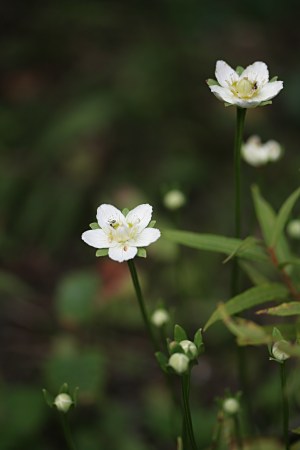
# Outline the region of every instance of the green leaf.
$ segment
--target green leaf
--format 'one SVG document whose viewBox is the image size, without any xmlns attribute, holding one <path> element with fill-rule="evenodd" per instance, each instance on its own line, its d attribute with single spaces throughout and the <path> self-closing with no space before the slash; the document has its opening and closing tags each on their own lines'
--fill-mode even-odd
<svg viewBox="0 0 300 450">
<path fill-rule="evenodd" d="M 227 255 L 231 255 L 236 252 L 236 256 L 245 259 L 256 261 L 261 261 L 268 262 L 269 259 L 264 249 L 257 245 L 246 248 L 240 248 L 243 242 L 243 241 L 239 239 L 210 234 L 200 234 L 192 232 L 171 230 L 163 230 L 163 236 L 169 240 L 195 249 L 203 250 L 227 254 Z"/>
<path fill-rule="evenodd" d="M 210 86 L 219 85 L 219 84 L 216 80 L 212 79 L 207 79 L 206 82 L 208 86 Z"/>
<path fill-rule="evenodd" d="M 122 211 L 122 214 L 126 217 L 129 212 L 129 209 L 128 208 L 124 208 Z"/>
<path fill-rule="evenodd" d="M 96 257 L 98 257 L 107 256 L 108 254 L 108 249 L 98 249 L 96 252 Z"/>
<path fill-rule="evenodd" d="M 226 312 L 226 314 L 230 316 L 251 308 L 252 307 L 272 300 L 275 301 L 279 301 L 286 298 L 288 295 L 288 289 L 282 285 L 277 283 L 271 283 L 254 287 L 253 287 L 238 295 L 234 297 L 224 304 L 224 308 Z M 203 330 L 207 330 L 212 324 L 221 319 L 219 308 L 213 312 L 213 313 L 206 324 Z"/>
<path fill-rule="evenodd" d="M 202 328 L 198 329 L 194 336 L 194 343 L 199 351 L 199 348 L 203 346 L 202 329 L 200 329 Z"/>
<path fill-rule="evenodd" d="M 92 222 L 94 223 L 90 223 L 89 226 L 91 229 L 100 229 L 100 227 L 98 223 L 96 222 Z"/>
<path fill-rule="evenodd" d="M 223 264 L 227 263 L 229 261 L 234 257 L 236 256 L 238 252 L 242 252 L 242 250 L 244 250 L 253 246 L 259 245 L 261 241 L 260 241 L 256 238 L 252 236 L 249 236 L 243 240 L 242 241 L 240 245 L 223 261 Z"/>
<path fill-rule="evenodd" d="M 280 237 L 284 230 L 284 228 L 292 210 L 294 206 L 300 195 L 300 188 L 297 189 L 297 190 L 292 193 L 284 203 L 280 209 L 278 215 L 276 219 L 274 228 L 271 241 L 271 247 L 275 247 Z"/>
<path fill-rule="evenodd" d="M 243 73 L 244 69 L 242 66 L 237 66 L 235 70 L 239 76 Z"/>
<path fill-rule="evenodd" d="M 153 228 L 155 226 L 156 222 L 156 220 L 152 220 L 152 222 L 151 220 L 148 226 L 149 228 Z"/>
<path fill-rule="evenodd" d="M 75 387 L 73 392 L 73 396 L 72 397 L 75 408 L 77 405 L 78 397 L 79 387 Z"/>
<path fill-rule="evenodd" d="M 244 261 L 240 261 L 240 265 L 243 270 L 248 276 L 254 285 L 259 285 L 269 283 L 270 281 L 262 272 L 259 268 L 255 267 L 252 263 Z"/>
<path fill-rule="evenodd" d="M 264 101 L 259 104 L 259 106 L 264 106 L 271 105 L 272 104 L 272 100 L 266 100 L 268 101 Z"/>
<path fill-rule="evenodd" d="M 139 248 L 137 252 L 137 256 L 139 257 L 146 258 L 147 256 L 147 254 L 146 249 L 142 248 Z"/>
<path fill-rule="evenodd" d="M 176 342 L 180 342 L 180 341 L 188 339 L 185 331 L 180 325 L 176 324 L 174 328 L 174 339 Z"/>
<path fill-rule="evenodd" d="M 60 388 L 59 390 L 59 394 L 62 393 L 63 393 L 69 394 L 69 388 L 67 383 L 63 383 Z"/>
<path fill-rule="evenodd" d="M 273 76 L 269 82 L 274 82 L 278 80 L 278 76 L 274 76 L 274 78 Z"/>
<path fill-rule="evenodd" d="M 277 316 L 287 316 L 300 315 L 300 302 L 289 302 L 287 303 L 283 303 L 275 307 L 273 307 L 257 311 L 256 314 L 265 314 Z"/>
<path fill-rule="evenodd" d="M 52 395 L 45 389 L 42 390 L 44 398 L 46 402 L 49 407 L 53 407 L 54 399 Z"/>
<path fill-rule="evenodd" d="M 274 327 L 272 333 L 273 340 L 274 342 L 283 340 L 283 337 L 280 331 L 277 327 Z"/>
<path fill-rule="evenodd" d="M 164 353 L 160 352 L 157 352 L 156 351 L 155 356 L 157 360 L 159 365 L 164 372 L 167 372 L 168 359 Z"/>
</svg>

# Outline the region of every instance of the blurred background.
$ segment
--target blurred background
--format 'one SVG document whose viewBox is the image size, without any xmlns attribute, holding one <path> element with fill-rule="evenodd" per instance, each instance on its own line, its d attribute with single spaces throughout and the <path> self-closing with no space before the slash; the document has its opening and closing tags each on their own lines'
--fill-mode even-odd
<svg viewBox="0 0 300 450">
<path fill-rule="evenodd" d="M 243 208 L 245 237 L 255 225 L 249 187 L 259 180 L 263 194 L 276 209 L 299 184 L 299 162 L 300 72 L 297 3 L 292 1 L 204 2 L 194 0 L 84 1 L 20 2 L 3 0 L 0 5 L 1 26 L 0 31 L 0 211 L 0 305 L 0 450 L 50 450 L 65 447 L 55 412 L 45 405 L 41 392 L 44 387 L 55 395 L 62 383 L 80 387 L 79 406 L 71 414 L 71 423 L 79 449 L 140 450 L 175 449 L 175 433 L 170 424 L 171 401 L 145 335 L 126 265 L 95 257 L 94 250 L 83 243 L 79 237 L 95 219 L 96 209 L 103 202 L 130 208 L 144 202 L 152 203 L 159 228 L 174 228 L 233 235 L 233 190 L 232 149 L 235 120 L 235 108 L 225 108 L 210 92 L 204 80 L 214 77 L 216 59 L 223 59 L 234 67 L 262 60 L 268 64 L 271 76 L 278 75 L 285 87 L 271 106 L 249 110 L 246 119 L 245 138 L 256 133 L 264 140 L 275 139 L 284 147 L 285 153 L 281 161 L 258 170 L 243 163 Z M 191 336 L 208 318 L 218 301 L 228 299 L 229 267 L 222 265 L 222 257 L 180 248 L 161 238 L 149 251 L 147 260 L 136 261 L 150 312 L 162 300 L 171 311 L 174 320 L 186 328 Z M 204 448 L 210 442 L 217 409 L 214 398 L 223 395 L 225 387 L 237 388 L 232 339 L 220 324 L 205 335 L 206 352 L 193 374 L 193 404 L 197 437 Z M 255 388 L 253 394 L 259 433 L 278 434 L 278 381 L 265 349 L 249 349 L 249 380 Z M 169 210 L 163 199 L 170 189 L 180 189 L 187 201 L 179 210 Z M 294 396 L 296 415 L 300 397 Z"/>
</svg>

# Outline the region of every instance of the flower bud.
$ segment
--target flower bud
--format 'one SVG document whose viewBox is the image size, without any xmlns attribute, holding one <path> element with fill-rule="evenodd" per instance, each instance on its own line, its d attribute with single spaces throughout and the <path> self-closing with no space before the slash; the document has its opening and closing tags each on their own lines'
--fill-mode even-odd
<svg viewBox="0 0 300 450">
<path fill-rule="evenodd" d="M 175 210 L 178 209 L 183 206 L 186 202 L 186 198 L 184 194 L 179 190 L 175 189 L 172 189 L 165 195 L 163 200 L 166 207 L 171 210 Z"/>
<path fill-rule="evenodd" d="M 55 397 L 54 404 L 56 406 L 58 410 L 64 413 L 67 413 L 73 403 L 72 399 L 69 394 L 63 393 L 62 393 Z"/>
<path fill-rule="evenodd" d="M 300 221 L 299 219 L 295 219 L 290 221 L 287 227 L 287 231 L 290 237 L 292 238 L 299 239 L 300 237 Z"/>
<path fill-rule="evenodd" d="M 223 410 L 227 413 L 232 415 L 236 414 L 239 410 L 240 406 L 238 401 L 234 398 L 228 398 L 224 400 L 223 405 Z"/>
<path fill-rule="evenodd" d="M 168 365 L 173 368 L 176 373 L 180 375 L 185 373 L 188 369 L 189 365 L 189 359 L 185 354 L 179 353 L 174 353 L 169 359 Z"/>
<path fill-rule="evenodd" d="M 275 359 L 279 361 L 284 361 L 290 358 L 290 355 L 288 354 L 279 347 L 283 344 L 288 344 L 288 342 L 286 340 L 282 339 L 282 340 L 275 342 L 272 348 L 272 353 Z"/>
<path fill-rule="evenodd" d="M 198 351 L 196 346 L 193 341 L 187 340 L 181 340 L 179 344 L 182 348 L 184 351 L 186 355 L 190 355 L 195 358 L 198 356 Z"/>
<path fill-rule="evenodd" d="M 165 309 L 161 308 L 160 308 L 156 310 L 155 310 L 152 315 L 151 317 L 151 321 L 153 325 L 159 328 L 166 324 L 170 319 L 170 317 L 168 313 Z"/>
</svg>

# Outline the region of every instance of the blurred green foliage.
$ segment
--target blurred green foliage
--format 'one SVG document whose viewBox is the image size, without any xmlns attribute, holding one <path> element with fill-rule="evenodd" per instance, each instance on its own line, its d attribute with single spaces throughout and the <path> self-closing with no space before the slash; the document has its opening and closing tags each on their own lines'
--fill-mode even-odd
<svg viewBox="0 0 300 450">
<path fill-rule="evenodd" d="M 96 207 L 104 201 L 122 208 L 145 202 L 153 204 L 158 227 L 172 227 L 232 236 L 232 147 L 235 111 L 223 107 L 210 93 L 204 80 L 214 75 L 215 61 L 221 58 L 234 66 L 260 60 L 267 61 L 271 73 L 284 80 L 285 88 L 272 105 L 249 112 L 246 123 L 246 137 L 256 132 L 264 139 L 277 139 L 287 150 L 281 163 L 257 171 L 244 165 L 243 207 L 245 235 L 255 226 L 249 185 L 258 179 L 262 190 L 276 210 L 298 184 L 298 124 L 300 113 L 298 6 L 296 1 L 209 2 L 172 0 L 136 1 L 77 1 L 27 2 L 1 1 L 0 80 L 1 97 L 0 114 L 0 261 L 0 340 L 0 450 L 64 448 L 63 439 L 53 411 L 43 404 L 42 387 L 55 392 L 63 382 L 80 387 L 79 406 L 70 416 L 79 449 L 95 450 L 100 448 L 142 450 L 175 448 L 174 428 L 167 424 L 169 405 L 163 379 L 153 358 L 144 333 L 126 267 L 93 257 L 95 253 L 81 242 L 80 235 L 95 218 Z M 222 265 L 220 257 L 181 248 L 162 240 L 149 249 L 147 261 L 138 261 L 150 311 L 161 298 L 174 311 L 173 315 L 192 333 L 206 322 L 219 300 L 228 298 L 228 267 Z M 195 396 L 192 400 L 197 435 L 203 447 L 209 444 L 216 412 L 214 398 L 228 386 L 237 387 L 234 365 L 235 355 L 228 349 L 232 339 L 221 324 L 205 336 L 206 353 L 194 374 Z M 267 434 L 278 435 L 276 408 L 277 388 L 267 351 L 249 349 L 249 376 L 256 395 L 259 427 Z M 163 194 L 175 186 L 187 194 L 187 204 L 178 212 L 167 211 L 163 204 Z"/>
</svg>

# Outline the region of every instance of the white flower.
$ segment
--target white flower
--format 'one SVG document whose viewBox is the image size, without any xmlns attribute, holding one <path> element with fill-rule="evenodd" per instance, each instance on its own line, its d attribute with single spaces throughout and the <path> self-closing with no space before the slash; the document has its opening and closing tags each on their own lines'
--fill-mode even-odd
<svg viewBox="0 0 300 450">
<path fill-rule="evenodd" d="M 65 413 L 68 412 L 68 411 L 73 403 L 72 399 L 71 398 L 68 394 L 64 393 L 62 393 L 55 397 L 54 404 L 56 406 L 58 410 Z"/>
<path fill-rule="evenodd" d="M 240 406 L 238 401 L 234 398 L 228 398 L 224 400 L 223 404 L 223 408 L 226 413 L 235 415 L 239 410 Z"/>
<path fill-rule="evenodd" d="M 270 162 L 274 162 L 279 159 L 282 153 L 282 149 L 279 143 L 273 140 L 268 141 L 263 144 L 258 136 L 251 136 L 243 145 L 241 150 L 244 160 L 251 165 L 257 167 L 261 166 Z"/>
<path fill-rule="evenodd" d="M 284 361 L 290 358 L 290 355 L 284 351 L 282 349 L 282 344 L 287 344 L 289 343 L 285 340 L 283 339 L 274 343 L 272 349 L 272 353 L 275 359 L 279 361 Z"/>
<path fill-rule="evenodd" d="M 287 231 L 290 237 L 294 238 L 295 239 L 299 239 L 300 237 L 300 220 L 298 219 L 294 219 L 290 221 L 287 227 Z"/>
<path fill-rule="evenodd" d="M 187 356 L 191 355 L 192 357 L 196 358 L 198 355 L 198 351 L 196 346 L 193 341 L 187 340 L 183 340 L 179 342 L 179 344 L 182 348 Z"/>
<path fill-rule="evenodd" d="M 248 66 L 240 75 L 225 62 L 220 60 L 216 64 L 216 69 L 215 73 L 218 84 L 211 83 L 209 79 L 208 81 L 209 87 L 216 97 L 220 100 L 228 104 L 237 106 L 243 108 L 253 108 L 259 106 L 261 103 L 269 101 L 277 95 L 283 87 L 283 81 L 273 81 L 269 82 L 269 72 L 266 64 L 262 62 L 256 62 Z"/>
<path fill-rule="evenodd" d="M 182 191 L 175 189 L 173 189 L 166 193 L 163 200 L 166 207 L 171 210 L 175 210 L 181 207 L 186 203 L 186 198 Z"/>
<path fill-rule="evenodd" d="M 135 257 L 137 253 L 138 247 L 143 248 L 156 241 L 160 236 L 160 232 L 158 229 L 147 227 L 151 220 L 152 212 L 152 207 L 148 204 L 143 204 L 138 206 L 129 212 L 125 217 L 123 213 L 114 206 L 107 204 L 101 204 L 97 210 L 97 219 L 100 229 L 94 229 L 86 231 L 81 235 L 84 242 L 93 247 L 99 249 L 108 249 L 108 256 L 115 261 L 121 262 L 129 260 Z"/>
<path fill-rule="evenodd" d="M 168 365 L 173 368 L 176 373 L 180 375 L 186 372 L 187 372 L 189 365 L 189 359 L 185 354 L 179 353 L 175 353 L 169 358 Z"/>
<path fill-rule="evenodd" d="M 151 321 L 153 324 L 154 325 L 159 328 L 166 324 L 170 319 L 170 317 L 168 313 L 165 309 L 161 308 L 155 310 L 152 315 L 151 317 Z"/>
</svg>

